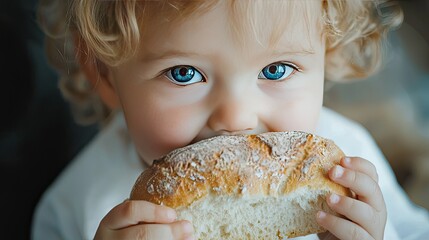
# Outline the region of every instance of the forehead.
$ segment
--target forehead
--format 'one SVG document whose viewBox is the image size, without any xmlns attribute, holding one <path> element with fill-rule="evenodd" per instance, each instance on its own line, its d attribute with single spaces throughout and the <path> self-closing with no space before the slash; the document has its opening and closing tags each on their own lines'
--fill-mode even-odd
<svg viewBox="0 0 429 240">
<path fill-rule="evenodd" d="M 320 0 L 259 0 L 254 1 L 238 1 L 233 4 L 228 15 L 231 21 L 231 25 L 234 30 L 235 39 L 240 40 L 246 40 L 255 39 L 261 46 L 268 47 L 273 47 L 278 44 L 292 44 L 292 42 L 281 42 L 281 40 L 285 41 L 297 39 L 302 47 L 307 48 L 311 48 L 311 41 L 316 34 L 320 33 L 321 25 L 321 17 L 322 9 Z"/>
<path fill-rule="evenodd" d="M 321 24 L 322 8 L 321 0 L 261 0 L 241 1 L 225 0 L 185 1 L 180 0 L 176 1 L 164 1 L 161 6 L 159 2 L 147 1 L 144 10 L 147 13 L 142 22 L 147 23 L 142 27 L 143 39 L 152 37 L 155 35 L 164 35 L 163 39 L 167 40 L 169 33 L 178 32 L 175 30 L 187 31 L 184 29 L 204 29 L 204 23 L 208 29 L 205 29 L 206 34 L 210 35 L 210 21 L 225 22 L 229 29 L 229 32 L 237 47 L 244 48 L 249 45 L 256 44 L 264 48 L 275 48 L 279 45 L 285 46 L 287 45 L 298 51 L 313 52 L 313 41 L 322 41 L 322 35 L 323 25 Z M 217 13 L 212 16 L 207 22 L 207 15 L 213 15 L 213 11 Z"/>
</svg>

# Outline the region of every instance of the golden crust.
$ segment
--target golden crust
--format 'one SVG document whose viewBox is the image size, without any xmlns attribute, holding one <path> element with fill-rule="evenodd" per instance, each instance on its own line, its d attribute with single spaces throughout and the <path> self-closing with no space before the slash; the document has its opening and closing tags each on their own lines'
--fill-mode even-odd
<svg viewBox="0 0 429 240">
<path fill-rule="evenodd" d="M 131 192 L 130 199 L 135 200 L 143 200 L 175 208 L 188 206 L 209 193 L 226 195 L 259 195 L 276 196 L 285 195 L 305 185 L 315 189 L 327 189 L 338 194 L 351 196 L 350 191 L 328 179 L 327 171 L 341 160 L 344 154 L 332 141 L 308 133 L 296 132 L 276 132 L 252 135 L 220 136 L 205 140 L 173 151 L 159 160 L 154 161 L 153 165 L 142 173 L 136 182 Z"/>
</svg>

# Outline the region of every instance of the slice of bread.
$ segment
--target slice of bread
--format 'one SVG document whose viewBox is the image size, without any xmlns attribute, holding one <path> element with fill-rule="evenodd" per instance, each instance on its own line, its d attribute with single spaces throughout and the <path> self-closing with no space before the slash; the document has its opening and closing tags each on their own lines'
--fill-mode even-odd
<svg viewBox="0 0 429 240">
<path fill-rule="evenodd" d="M 330 180 L 327 175 L 328 170 L 338 163 L 344 154 L 332 141 L 304 132 L 273 132 L 253 135 L 218 136 L 173 151 L 159 160 L 154 161 L 153 165 L 142 173 L 135 183 L 130 196 L 130 200 L 143 200 L 175 208 L 180 219 L 185 219 L 193 222 L 196 239 L 283 239 L 325 231 L 316 222 L 315 217 L 318 210 L 333 213 L 326 204 L 326 196 L 332 192 L 342 195 L 351 196 L 351 192 Z"/>
</svg>

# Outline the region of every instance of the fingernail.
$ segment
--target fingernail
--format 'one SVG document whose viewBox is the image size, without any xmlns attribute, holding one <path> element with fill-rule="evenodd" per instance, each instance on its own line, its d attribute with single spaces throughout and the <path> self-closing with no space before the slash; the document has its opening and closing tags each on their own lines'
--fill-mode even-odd
<svg viewBox="0 0 429 240">
<path fill-rule="evenodd" d="M 320 219 L 325 218 L 326 217 L 326 213 L 322 211 L 320 211 L 317 213 L 317 217 Z"/>
<path fill-rule="evenodd" d="M 177 215 L 175 211 L 171 210 L 168 210 L 167 215 L 168 219 L 175 220 L 177 219 Z"/>
<path fill-rule="evenodd" d="M 191 223 L 189 222 L 185 222 L 183 225 L 183 231 L 186 233 L 193 233 L 193 227 Z"/>
<path fill-rule="evenodd" d="M 345 165 L 350 166 L 351 160 L 349 157 L 344 157 L 344 161 L 343 159 L 344 164 L 347 164 Z"/>
<path fill-rule="evenodd" d="M 340 166 L 336 166 L 334 172 L 334 178 L 339 178 L 343 175 L 344 171 L 344 169 Z"/>
<path fill-rule="evenodd" d="M 335 204 L 339 202 L 340 198 L 338 195 L 333 193 L 333 194 L 330 195 L 329 200 L 331 203 Z"/>
</svg>

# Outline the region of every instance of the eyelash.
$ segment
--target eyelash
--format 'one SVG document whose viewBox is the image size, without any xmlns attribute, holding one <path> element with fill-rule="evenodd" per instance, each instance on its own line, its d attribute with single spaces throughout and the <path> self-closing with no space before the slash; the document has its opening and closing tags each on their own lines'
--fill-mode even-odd
<svg viewBox="0 0 429 240">
<path fill-rule="evenodd" d="M 202 72 L 198 69 L 192 66 L 188 65 L 176 65 L 161 72 L 162 75 L 166 76 L 169 80 L 170 81 L 175 84 L 179 86 L 184 86 L 191 85 L 195 83 L 204 82 L 206 82 L 206 78 L 207 79 Z M 178 67 L 185 68 L 191 68 L 195 70 L 199 75 L 201 75 L 202 80 L 189 84 L 180 84 L 180 82 L 176 80 L 176 82 L 173 81 L 168 75 L 172 76 L 171 75 L 171 71 L 172 71 L 175 69 L 180 68 Z"/>
<path fill-rule="evenodd" d="M 290 73 L 286 78 L 279 80 L 274 81 L 277 82 L 281 82 L 285 81 L 289 79 L 298 72 L 302 72 L 303 71 L 301 67 L 295 64 L 290 62 L 280 61 L 279 62 L 275 62 L 268 65 L 263 68 L 260 72 L 261 74 L 263 70 L 269 66 L 277 64 L 283 64 L 287 66 L 292 68 L 293 69 L 292 73 Z"/>
<path fill-rule="evenodd" d="M 294 68 L 295 71 L 302 72 L 302 68 L 300 66 L 290 62 L 276 62 L 272 64 L 278 63 L 281 63 L 289 66 L 293 68 Z"/>
<path fill-rule="evenodd" d="M 206 82 L 207 80 L 205 79 L 207 79 L 201 71 L 194 67 L 189 65 L 176 65 L 161 72 L 159 75 L 163 75 L 165 76 L 173 83 L 180 86 L 184 86 L 191 85 L 195 83 Z M 297 73 L 298 72 L 302 72 L 302 68 L 297 65 L 290 62 L 285 62 L 279 61 L 281 62 L 275 62 L 265 66 L 259 73 L 258 75 L 258 79 L 269 80 L 276 82 L 282 82 L 287 80 Z M 179 81 L 171 79 L 169 76 L 169 74 L 172 78 L 171 71 L 178 68 L 180 67 L 184 68 L 188 68 L 188 72 L 190 68 L 194 69 L 201 76 L 202 80 L 194 82 L 189 84 L 180 84 Z M 286 77 L 284 79 L 280 79 L 276 80 L 265 78 L 260 78 L 261 74 L 263 74 L 263 70 L 268 67 L 277 64 L 283 64 L 293 69 L 291 73 Z"/>
</svg>

